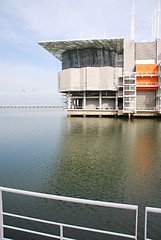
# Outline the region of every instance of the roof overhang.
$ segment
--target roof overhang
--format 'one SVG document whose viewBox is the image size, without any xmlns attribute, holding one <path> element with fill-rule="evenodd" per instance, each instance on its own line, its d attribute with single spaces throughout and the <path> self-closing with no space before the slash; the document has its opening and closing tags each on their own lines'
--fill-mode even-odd
<svg viewBox="0 0 161 240">
<path fill-rule="evenodd" d="M 123 53 L 124 42 L 124 38 L 118 38 L 116 39 L 98 39 L 80 40 L 69 40 L 51 41 L 43 41 L 39 42 L 39 46 L 40 45 L 54 56 L 60 60 L 61 62 L 62 60 L 62 55 L 64 52 L 76 49 L 80 49 L 93 48 L 99 49 L 102 48 L 117 52 L 119 54 Z"/>
</svg>

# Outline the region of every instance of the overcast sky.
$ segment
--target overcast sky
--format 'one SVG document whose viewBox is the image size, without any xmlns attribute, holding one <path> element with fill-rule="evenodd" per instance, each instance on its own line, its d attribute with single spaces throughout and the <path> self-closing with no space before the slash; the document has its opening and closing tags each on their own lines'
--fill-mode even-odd
<svg viewBox="0 0 161 240">
<path fill-rule="evenodd" d="M 55 58 L 37 43 L 41 41 L 87 38 L 114 38 L 121 37 L 130 38 L 130 25 L 133 0 L 43 0 L 0 0 L 0 90 L 0 103 L 60 103 L 60 93 L 58 95 L 57 72 L 61 70 L 61 62 Z M 135 41 L 146 40 L 151 42 L 152 34 L 152 17 L 158 4 L 158 0 L 134 0 L 135 6 Z"/>
</svg>

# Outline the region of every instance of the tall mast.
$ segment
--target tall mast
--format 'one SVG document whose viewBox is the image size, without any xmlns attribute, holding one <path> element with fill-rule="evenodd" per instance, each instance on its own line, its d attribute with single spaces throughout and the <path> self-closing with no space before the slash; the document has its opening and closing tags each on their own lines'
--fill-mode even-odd
<svg viewBox="0 0 161 240">
<path fill-rule="evenodd" d="M 156 25 L 157 11 L 155 7 L 154 21 L 154 42 L 156 38 L 156 32 L 157 28 L 156 30 Z"/>
<path fill-rule="evenodd" d="M 134 3 L 133 1 L 133 6 L 131 18 L 131 40 L 134 40 Z"/>
<path fill-rule="evenodd" d="M 152 41 L 154 41 L 154 19 L 152 14 Z"/>
<path fill-rule="evenodd" d="M 159 22 L 160 8 L 160 0 L 158 2 L 157 18 L 158 21 L 157 26 L 157 39 L 159 39 Z"/>
</svg>

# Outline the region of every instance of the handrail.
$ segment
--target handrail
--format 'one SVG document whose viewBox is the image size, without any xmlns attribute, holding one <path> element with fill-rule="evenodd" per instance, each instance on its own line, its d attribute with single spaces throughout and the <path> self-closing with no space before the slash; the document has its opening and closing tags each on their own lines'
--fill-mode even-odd
<svg viewBox="0 0 161 240">
<path fill-rule="evenodd" d="M 147 207 L 145 209 L 145 222 L 144 235 L 144 239 L 147 240 L 152 240 L 148 238 L 147 233 L 147 224 L 148 216 L 148 212 L 154 213 L 158 213 L 161 214 L 161 208 Z"/>
<path fill-rule="evenodd" d="M 158 76 L 160 73 L 157 71 L 150 71 L 152 72 L 148 71 L 149 72 L 124 72 L 123 75 L 125 77 L 131 76 L 129 77 L 134 76 Z"/>
<path fill-rule="evenodd" d="M 27 191 L 10 188 L 2 187 L 0 187 L 0 239 L 4 239 L 4 228 L 12 229 L 20 231 L 27 232 L 53 238 L 55 238 L 63 240 L 69 240 L 69 238 L 65 238 L 63 235 L 63 228 L 69 228 L 99 233 L 110 235 L 132 239 L 137 239 L 138 216 L 138 206 L 134 205 L 124 204 L 115 203 L 107 202 L 92 200 L 83 199 L 68 197 L 54 195 L 42 193 Z M 130 210 L 134 210 L 136 215 L 135 222 L 135 235 L 125 234 L 124 233 L 112 232 L 99 229 L 90 228 L 73 225 L 68 224 L 49 221 L 25 216 L 8 213 L 3 211 L 3 207 L 2 196 L 3 192 L 5 192 L 23 195 L 54 200 L 82 204 L 105 207 L 109 208 L 113 208 Z M 16 218 L 20 218 L 26 220 L 41 222 L 54 225 L 58 225 L 60 228 L 60 236 L 53 235 L 45 233 L 16 227 L 8 225 L 3 223 L 3 216 L 11 216 Z"/>
<path fill-rule="evenodd" d="M 0 191 L 5 192 L 15 193 L 17 194 L 29 196 L 38 197 L 43 198 L 56 200 L 60 201 L 64 201 L 68 202 L 77 203 L 93 205 L 106 207 L 110 207 L 123 209 L 136 210 L 138 206 L 134 205 L 123 204 L 107 202 L 92 200 L 83 199 L 77 198 L 67 197 L 55 195 L 48 194 L 35 192 L 23 190 L 14 189 L 12 188 L 0 187 Z"/>
<path fill-rule="evenodd" d="M 136 82 L 136 86 L 140 85 L 147 86 L 157 86 L 159 84 L 156 82 Z"/>
</svg>

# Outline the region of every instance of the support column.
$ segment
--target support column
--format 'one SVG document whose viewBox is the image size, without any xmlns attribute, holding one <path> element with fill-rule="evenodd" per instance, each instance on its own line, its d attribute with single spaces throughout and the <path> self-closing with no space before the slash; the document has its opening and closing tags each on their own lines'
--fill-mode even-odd
<svg viewBox="0 0 161 240">
<path fill-rule="evenodd" d="M 83 109 L 86 109 L 86 91 L 84 91 L 83 94 Z"/>
<path fill-rule="evenodd" d="M 101 111 L 102 107 L 102 93 L 103 92 L 99 91 L 99 108 Z"/>
<path fill-rule="evenodd" d="M 71 102 L 70 95 L 70 90 L 68 93 L 68 109 L 70 109 L 70 100 Z"/>
<path fill-rule="evenodd" d="M 0 239 L 3 239 L 4 237 L 3 224 L 3 215 L 2 212 L 3 214 L 3 209 L 2 196 L 2 191 L 0 191 Z"/>
</svg>

